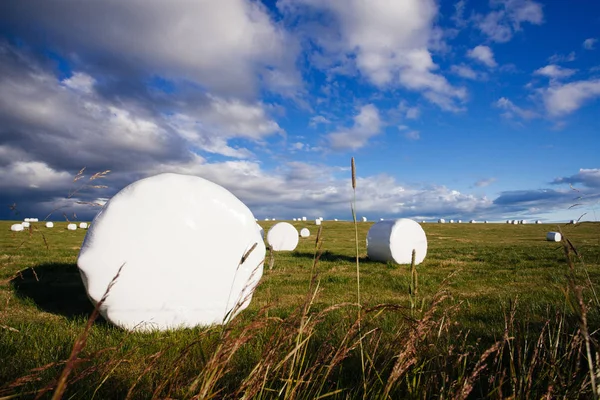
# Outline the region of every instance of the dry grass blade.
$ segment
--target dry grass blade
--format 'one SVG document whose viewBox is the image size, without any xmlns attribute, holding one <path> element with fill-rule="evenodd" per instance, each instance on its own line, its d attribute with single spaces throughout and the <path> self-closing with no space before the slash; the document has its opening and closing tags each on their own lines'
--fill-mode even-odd
<svg viewBox="0 0 600 400">
<path fill-rule="evenodd" d="M 57 400 L 61 399 L 66 389 L 68 378 L 74 367 L 78 356 L 86 345 L 90 330 L 99 314 L 99 310 L 108 297 L 111 290 L 117 281 L 125 264 L 123 264 L 118 270 L 116 274 L 109 284 L 102 298 L 96 305 L 86 324 L 83 332 L 77 339 L 73 347 L 70 355 L 66 362 L 66 364 L 59 378 L 53 395 L 51 400 Z"/>
</svg>

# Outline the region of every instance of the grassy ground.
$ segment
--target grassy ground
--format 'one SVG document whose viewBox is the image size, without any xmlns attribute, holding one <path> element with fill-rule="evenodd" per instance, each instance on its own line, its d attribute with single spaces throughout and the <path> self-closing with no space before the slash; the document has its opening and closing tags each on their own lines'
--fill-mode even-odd
<svg viewBox="0 0 600 400">
<path fill-rule="evenodd" d="M 591 391 L 586 370 L 587 359 L 598 360 L 583 353 L 585 336 L 579 335 L 582 312 L 575 294 L 581 288 L 592 347 L 600 321 L 593 291 L 600 294 L 600 222 L 574 225 L 423 224 L 429 243 L 427 258 L 418 268 L 418 292 L 409 294 L 411 279 L 410 267 L 367 260 L 364 240 L 371 223 L 358 223 L 362 305 L 365 311 L 359 336 L 356 320 L 356 301 L 356 275 L 354 229 L 352 222 L 324 222 L 322 230 L 323 252 L 316 266 L 318 289 L 314 300 L 307 300 L 315 251 L 315 223 L 293 222 L 297 228 L 309 227 L 313 236 L 301 240 L 296 251 L 275 253 L 272 270 L 267 266 L 251 305 L 228 328 L 193 329 L 147 334 L 123 332 L 98 319 L 92 327 L 66 392 L 75 398 L 174 397 L 243 397 L 315 398 L 326 393 L 340 397 L 385 397 L 386 390 L 394 397 L 461 397 L 463 392 L 472 397 L 539 397 L 548 392 L 589 396 Z M 53 230 L 35 222 L 31 232 L 9 232 L 10 222 L 0 220 L 0 361 L 0 385 L 6 383 L 4 394 L 33 392 L 53 387 L 92 309 L 80 279 L 75 260 L 86 231 L 66 231 L 66 223 L 56 223 Z M 562 244 L 545 242 L 545 233 L 560 228 L 582 257 L 574 256 L 574 269 L 570 270 Z M 535 341 L 548 341 L 548 355 L 554 362 L 538 362 Z M 358 348 L 362 346 L 367 359 L 362 362 Z M 267 230 L 275 222 L 259 222 Z M 518 367 L 526 378 L 520 383 Z"/>
</svg>

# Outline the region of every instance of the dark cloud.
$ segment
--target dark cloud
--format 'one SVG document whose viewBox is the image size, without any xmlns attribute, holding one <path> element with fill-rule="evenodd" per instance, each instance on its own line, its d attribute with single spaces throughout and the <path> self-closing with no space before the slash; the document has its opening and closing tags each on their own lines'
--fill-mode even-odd
<svg viewBox="0 0 600 400">
<path fill-rule="evenodd" d="M 560 177 L 555 179 L 551 183 L 556 185 L 565 184 L 582 184 L 587 187 L 590 188 L 600 189 L 600 169 L 580 169 L 578 173 L 574 175 L 567 177 Z"/>
</svg>

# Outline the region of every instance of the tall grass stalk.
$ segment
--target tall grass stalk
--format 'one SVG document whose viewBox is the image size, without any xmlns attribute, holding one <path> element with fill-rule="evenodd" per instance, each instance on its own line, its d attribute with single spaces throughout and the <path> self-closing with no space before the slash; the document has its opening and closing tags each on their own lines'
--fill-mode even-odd
<svg viewBox="0 0 600 400">
<path fill-rule="evenodd" d="M 364 351 L 361 330 L 362 307 L 360 293 L 360 269 L 359 252 L 358 231 L 356 211 L 356 170 L 354 156 L 351 159 L 351 177 L 353 193 L 353 197 L 351 206 L 355 236 L 356 262 L 357 295 L 358 319 L 358 329 L 360 349 L 363 384 L 364 394 L 363 392 L 363 397 L 365 397 L 367 393 L 367 388 L 365 370 Z"/>
</svg>

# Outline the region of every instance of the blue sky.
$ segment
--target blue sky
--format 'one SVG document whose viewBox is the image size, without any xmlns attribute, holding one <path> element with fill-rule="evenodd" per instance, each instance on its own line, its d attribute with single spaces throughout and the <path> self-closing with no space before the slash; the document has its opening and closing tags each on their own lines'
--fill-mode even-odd
<svg viewBox="0 0 600 400">
<path fill-rule="evenodd" d="M 109 1 L 9 0 L 0 4 L 0 203 L 0 218 L 14 218 L 8 205 L 16 204 L 21 216 L 42 217 L 57 207 L 54 218 L 62 219 L 62 212 L 89 219 L 98 209 L 80 202 L 103 202 L 132 181 L 166 171 L 198 175 L 223 185 L 246 203 L 258 218 L 290 218 L 300 216 L 349 219 L 349 160 L 355 156 L 359 178 L 357 196 L 359 214 L 371 219 L 401 217 L 424 219 L 541 219 L 545 221 L 598 218 L 600 194 L 600 3 L 590 0 L 577 2 L 520 0 L 460 1 L 408 0 L 288 0 L 268 1 L 227 0 L 198 2 L 141 0 Z M 73 177 L 84 166 L 88 178 L 93 172 L 112 170 L 102 182 L 108 188 L 83 188 L 68 199 L 68 194 L 86 180 L 73 183 Z"/>
</svg>

